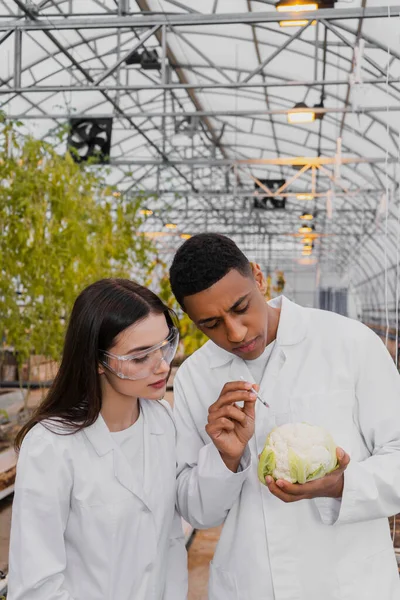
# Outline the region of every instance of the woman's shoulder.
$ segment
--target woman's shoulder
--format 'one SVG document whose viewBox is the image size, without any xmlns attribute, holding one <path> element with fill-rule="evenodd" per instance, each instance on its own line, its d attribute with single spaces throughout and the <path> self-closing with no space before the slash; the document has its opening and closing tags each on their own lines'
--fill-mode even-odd
<svg viewBox="0 0 400 600">
<path fill-rule="evenodd" d="M 40 448 L 51 447 L 55 450 L 70 446 L 73 442 L 74 434 L 70 434 L 67 426 L 59 421 L 48 419 L 35 424 L 28 432 L 25 436 L 20 449 L 27 448 L 31 449 L 34 448 Z"/>
</svg>

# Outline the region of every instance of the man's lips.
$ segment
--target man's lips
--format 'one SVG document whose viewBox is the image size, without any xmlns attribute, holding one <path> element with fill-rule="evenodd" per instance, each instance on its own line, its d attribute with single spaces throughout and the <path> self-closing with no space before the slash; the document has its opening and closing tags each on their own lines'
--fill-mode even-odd
<svg viewBox="0 0 400 600">
<path fill-rule="evenodd" d="M 163 379 L 158 381 L 152 384 L 149 384 L 149 386 L 155 388 L 155 389 L 159 389 L 165 386 L 167 379 L 165 378 Z"/>
<path fill-rule="evenodd" d="M 247 343 L 233 349 L 233 352 L 240 353 L 249 353 L 253 351 L 254 351 L 255 347 L 256 347 L 258 338 L 254 338 L 254 339 L 248 342 Z"/>
</svg>

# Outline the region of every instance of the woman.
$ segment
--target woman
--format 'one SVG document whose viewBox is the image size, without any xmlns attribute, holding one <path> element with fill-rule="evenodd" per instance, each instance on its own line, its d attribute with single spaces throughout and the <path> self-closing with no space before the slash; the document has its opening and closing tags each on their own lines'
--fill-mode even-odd
<svg viewBox="0 0 400 600">
<path fill-rule="evenodd" d="M 180 519 L 175 511 L 175 429 L 168 403 L 162 400 L 179 339 L 170 311 L 153 292 L 133 282 L 122 279 L 103 279 L 86 288 L 75 301 L 66 335 L 62 361 L 57 377 L 45 400 L 17 437 L 16 446 L 20 451 L 17 473 L 11 532 L 8 600 L 185 600 L 187 587 L 186 556 Z"/>
</svg>

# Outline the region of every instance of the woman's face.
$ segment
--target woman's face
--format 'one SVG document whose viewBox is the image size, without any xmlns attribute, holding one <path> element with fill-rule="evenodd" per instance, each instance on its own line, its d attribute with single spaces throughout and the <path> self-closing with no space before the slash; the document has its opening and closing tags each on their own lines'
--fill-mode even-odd
<svg viewBox="0 0 400 600">
<path fill-rule="evenodd" d="M 100 363 L 99 372 L 113 390 L 123 396 L 158 400 L 164 396 L 170 369 L 170 365 L 162 358 L 162 351 L 158 350 L 147 355 L 145 350 L 163 342 L 168 336 L 170 331 L 164 314 L 150 314 L 149 316 L 122 331 L 117 337 L 113 346 L 107 352 L 116 356 L 139 355 L 139 358 L 128 361 L 121 361 L 109 356 L 108 363 L 111 369 L 118 372 L 122 369 L 125 374 L 141 377 L 137 379 L 122 378 Z"/>
</svg>

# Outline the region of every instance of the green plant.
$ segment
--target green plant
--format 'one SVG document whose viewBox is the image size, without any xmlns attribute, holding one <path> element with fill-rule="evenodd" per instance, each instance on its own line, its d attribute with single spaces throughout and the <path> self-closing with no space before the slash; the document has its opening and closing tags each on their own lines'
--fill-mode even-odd
<svg viewBox="0 0 400 600">
<path fill-rule="evenodd" d="M 148 271 L 149 259 L 155 252 L 152 242 L 139 232 L 143 219 L 139 213 L 139 207 L 145 199 L 127 200 L 113 187 L 106 184 L 100 169 L 76 164 L 70 155 L 60 156 L 49 143 L 19 135 L 16 125 L 2 123 L 0 130 L 0 343 L 14 348 L 20 364 L 33 353 L 56 359 L 60 357 L 67 318 L 77 294 L 90 283 L 102 277 L 117 276 L 133 277 L 143 283 Z"/>
</svg>

